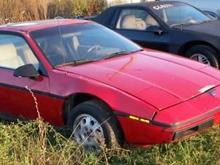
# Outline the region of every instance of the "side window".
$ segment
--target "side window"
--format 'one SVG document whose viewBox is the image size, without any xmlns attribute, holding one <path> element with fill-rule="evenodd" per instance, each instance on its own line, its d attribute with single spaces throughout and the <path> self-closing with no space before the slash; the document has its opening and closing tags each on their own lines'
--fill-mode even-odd
<svg viewBox="0 0 220 165">
<path fill-rule="evenodd" d="M 139 30 L 147 30 L 148 27 L 153 26 L 159 26 L 158 22 L 145 10 L 141 9 L 122 9 L 121 13 L 120 14 L 119 18 L 117 22 L 116 28 L 118 29 L 122 29 Z"/>
<path fill-rule="evenodd" d="M 1 34 L 0 35 L 0 67 L 8 68 L 11 69 L 15 69 L 23 65 L 28 64 L 33 64 L 37 70 L 38 68 L 39 70 L 39 63 L 37 59 L 33 53 L 29 46 L 23 38 L 18 36 L 13 35 Z"/>
</svg>

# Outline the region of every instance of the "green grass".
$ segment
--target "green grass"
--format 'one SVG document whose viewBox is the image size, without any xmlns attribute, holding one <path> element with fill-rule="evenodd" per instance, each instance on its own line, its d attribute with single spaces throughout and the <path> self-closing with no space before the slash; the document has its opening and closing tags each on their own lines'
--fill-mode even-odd
<svg viewBox="0 0 220 165">
<path fill-rule="evenodd" d="M 95 154 L 85 152 L 81 147 L 77 145 L 71 140 L 66 139 L 61 135 L 59 130 L 57 131 L 52 127 L 39 121 L 26 123 L 0 123 L 0 164 L 8 164 L 6 165 L 15 164 L 22 165 L 37 164 L 41 165 L 46 164 L 57 164 L 62 165 L 83 164 L 87 165 L 100 164 L 128 164 L 137 165 L 141 164 L 182 165 L 189 165 L 200 164 L 209 165 L 220 164 L 220 126 L 217 126 L 195 137 L 173 144 L 166 144 L 155 146 L 145 149 L 125 149 L 111 150 L 103 149 L 101 153 Z"/>
</svg>

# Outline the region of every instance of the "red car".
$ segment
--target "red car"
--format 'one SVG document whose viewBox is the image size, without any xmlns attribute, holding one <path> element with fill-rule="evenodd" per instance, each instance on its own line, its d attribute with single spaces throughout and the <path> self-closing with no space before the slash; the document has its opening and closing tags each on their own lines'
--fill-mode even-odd
<svg viewBox="0 0 220 165">
<path fill-rule="evenodd" d="M 102 142 L 110 146 L 124 143 L 142 146 L 174 141 L 202 130 L 220 122 L 220 71 L 197 62 L 152 50 L 144 50 L 132 42 L 104 27 L 93 22 L 80 20 L 47 20 L 45 21 L 31 22 L 5 25 L 0 27 L 0 113 L 3 118 L 11 118 L 34 119 L 38 117 L 38 112 L 45 121 L 57 126 L 71 126 L 75 140 L 79 143 L 83 143 L 85 147 L 97 148 Z"/>
</svg>

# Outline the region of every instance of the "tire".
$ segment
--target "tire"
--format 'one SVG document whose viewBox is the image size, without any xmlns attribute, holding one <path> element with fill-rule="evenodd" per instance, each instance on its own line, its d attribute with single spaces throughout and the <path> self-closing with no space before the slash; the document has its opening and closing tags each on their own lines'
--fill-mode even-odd
<svg viewBox="0 0 220 165">
<path fill-rule="evenodd" d="M 80 104 L 73 108 L 70 114 L 69 114 L 67 122 L 68 126 L 72 128 L 72 133 L 73 137 L 78 144 L 83 146 L 85 149 L 90 150 L 96 150 L 103 146 L 110 148 L 115 148 L 120 146 L 120 144 L 122 137 L 122 133 L 119 128 L 118 125 L 117 121 L 107 106 L 100 101 L 96 101 L 92 100 L 94 101 L 87 101 Z"/>
<path fill-rule="evenodd" d="M 194 46 L 188 50 L 187 49 L 186 56 L 189 57 L 191 59 L 195 60 L 204 64 L 209 65 L 211 66 L 219 69 L 220 64 L 219 61 L 219 56 L 217 52 L 212 48 L 208 46 L 204 45 L 196 45 L 198 46 Z"/>
</svg>

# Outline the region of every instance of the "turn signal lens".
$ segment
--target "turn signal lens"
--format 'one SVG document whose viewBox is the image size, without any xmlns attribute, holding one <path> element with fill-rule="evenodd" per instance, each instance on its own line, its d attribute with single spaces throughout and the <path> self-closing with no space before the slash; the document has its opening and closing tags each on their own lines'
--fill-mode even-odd
<svg viewBox="0 0 220 165">
<path fill-rule="evenodd" d="M 139 120 L 139 118 L 134 116 L 131 116 L 130 114 L 129 118 L 133 120 Z"/>
<path fill-rule="evenodd" d="M 129 115 L 129 119 L 135 120 L 146 123 L 150 123 L 150 121 L 146 119 L 140 118 L 135 116 Z"/>
<path fill-rule="evenodd" d="M 150 121 L 145 119 L 140 119 L 140 121 L 146 123 L 150 123 Z"/>
</svg>

